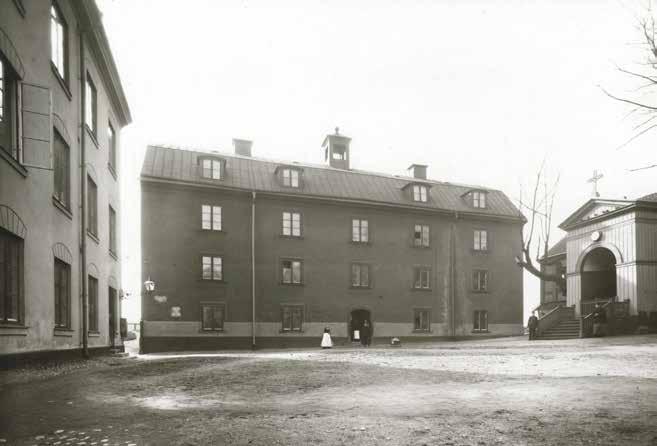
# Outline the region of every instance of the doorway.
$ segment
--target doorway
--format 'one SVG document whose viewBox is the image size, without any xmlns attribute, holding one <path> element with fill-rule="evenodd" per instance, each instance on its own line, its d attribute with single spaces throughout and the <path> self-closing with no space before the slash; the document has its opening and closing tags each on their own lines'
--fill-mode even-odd
<svg viewBox="0 0 657 446">
<path fill-rule="evenodd" d="M 581 270 L 581 300 L 607 299 L 617 296 L 616 259 L 613 253 L 607 248 L 600 247 L 594 249 L 587 254 L 582 263 Z"/>
<path fill-rule="evenodd" d="M 363 309 L 356 309 L 350 312 L 350 318 L 349 329 L 350 331 L 349 336 L 352 342 L 354 341 L 354 331 L 357 330 L 362 331 L 362 327 L 365 320 L 369 321 L 370 329 L 370 336 L 373 337 L 373 326 L 371 318 L 371 314 L 369 310 Z"/>
<path fill-rule="evenodd" d="M 115 288 L 109 287 L 108 298 L 108 321 L 109 325 L 108 329 L 109 341 L 111 347 L 115 347 L 116 318 L 116 313 L 117 305 L 116 301 L 117 293 Z"/>
</svg>

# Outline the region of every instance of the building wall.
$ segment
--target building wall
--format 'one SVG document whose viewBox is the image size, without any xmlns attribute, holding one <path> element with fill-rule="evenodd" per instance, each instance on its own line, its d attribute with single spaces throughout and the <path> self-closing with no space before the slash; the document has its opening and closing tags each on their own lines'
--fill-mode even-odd
<svg viewBox="0 0 657 446">
<path fill-rule="evenodd" d="M 522 272 L 513 262 L 514 253 L 520 249 L 517 226 L 490 220 L 456 220 L 453 215 L 403 211 L 378 207 L 259 194 L 256 199 L 256 305 L 258 337 L 301 337 L 296 333 L 281 333 L 281 304 L 303 304 L 304 310 L 303 337 L 319 337 L 326 326 L 331 327 L 334 336 L 346 337 L 350 311 L 363 307 L 371 312 L 375 336 L 449 336 L 450 236 L 455 238 L 456 335 L 471 335 L 473 310 L 489 310 L 489 331 L 494 334 L 512 334 L 522 328 Z M 248 337 L 251 333 L 251 193 L 212 188 L 174 186 L 142 181 L 142 246 L 144 281 L 149 277 L 156 283 L 156 292 L 144 296 L 142 308 L 146 337 L 178 337 L 221 338 Z M 226 303 L 226 325 L 223 333 L 201 333 L 200 301 Z M 224 268 L 224 284 L 201 280 L 201 253 L 222 255 Z M 280 261 L 283 257 L 303 259 L 303 285 L 281 285 Z M 201 229 L 201 204 L 222 205 L 223 231 L 205 231 Z M 281 215 L 286 209 L 302 213 L 302 239 L 281 236 Z M 350 288 L 352 262 L 371 264 L 371 289 Z M 413 265 L 424 265 L 432 267 L 431 291 L 412 290 Z M 370 244 L 362 245 L 351 242 L 351 218 L 369 219 Z M 412 231 L 415 223 L 429 224 L 432 245 L 428 248 L 412 248 Z M 431 312 L 431 333 L 413 332 L 413 308 L 428 308 Z M 488 269 L 490 276 L 490 292 L 478 294 L 472 291 L 472 268 Z M 472 252 L 474 228 L 488 230 L 490 250 L 486 255 Z M 182 318 L 170 317 L 171 306 L 182 306 Z"/>
<path fill-rule="evenodd" d="M 16 168 L 4 158 L 0 158 L 0 205 L 11 209 L 25 223 L 23 296 L 24 318 L 20 328 L 0 326 L 0 354 L 79 348 L 81 344 L 81 299 L 83 282 L 80 273 L 80 152 L 80 85 L 78 81 L 80 70 L 79 39 L 77 17 L 74 3 L 64 0 L 56 2 L 68 25 L 68 85 L 63 85 L 51 67 L 50 54 L 50 1 L 24 0 L 25 16 L 21 15 L 13 1 L 0 2 L 0 29 L 10 40 L 25 68 L 25 74 L 21 82 L 48 87 L 52 100 L 52 124 L 68 143 L 70 155 L 70 213 L 59 208 L 53 201 L 53 171 L 33 168 Z M 85 59 L 98 91 L 98 146 L 93 145 L 85 130 L 88 169 L 95 172 L 98 191 L 99 244 L 88 238 L 88 262 L 95 264 L 99 271 L 99 334 L 90 338 L 89 347 L 109 346 L 108 308 L 108 279 L 114 284 L 119 292 L 121 281 L 119 260 L 109 255 L 108 203 L 112 203 L 117 213 L 117 236 L 119 232 L 120 208 L 119 184 L 108 168 L 109 153 L 106 132 L 108 119 L 113 120 L 119 154 L 121 125 L 114 118 L 113 106 L 108 100 L 105 83 L 95 66 L 96 58 L 87 41 Z M 64 244 L 72 256 L 71 271 L 71 331 L 54 330 L 54 263 L 53 246 L 59 243 Z M 120 315 L 120 305 L 117 301 L 116 312 Z M 119 331 L 117 316 L 115 334 Z"/>
</svg>

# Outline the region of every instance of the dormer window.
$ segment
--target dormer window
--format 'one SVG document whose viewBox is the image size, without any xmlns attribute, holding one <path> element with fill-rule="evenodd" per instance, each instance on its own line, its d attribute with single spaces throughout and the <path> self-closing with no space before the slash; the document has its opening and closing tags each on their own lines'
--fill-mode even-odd
<svg viewBox="0 0 657 446">
<path fill-rule="evenodd" d="M 413 185 L 413 200 L 419 202 L 427 202 L 428 192 L 428 190 L 426 186 L 422 185 Z"/>
<path fill-rule="evenodd" d="M 222 160 L 214 158 L 202 158 L 199 162 L 201 169 L 201 176 L 204 178 L 214 180 L 221 180 L 223 176 L 223 164 Z"/>
<path fill-rule="evenodd" d="M 282 171 L 283 181 L 283 185 L 287 187 L 291 187 L 298 188 L 299 186 L 299 171 L 294 169 L 284 168 Z"/>
<path fill-rule="evenodd" d="M 486 204 L 486 193 L 481 191 L 473 191 L 472 194 L 472 204 L 474 208 L 479 208 L 483 209 L 487 207 Z"/>
</svg>

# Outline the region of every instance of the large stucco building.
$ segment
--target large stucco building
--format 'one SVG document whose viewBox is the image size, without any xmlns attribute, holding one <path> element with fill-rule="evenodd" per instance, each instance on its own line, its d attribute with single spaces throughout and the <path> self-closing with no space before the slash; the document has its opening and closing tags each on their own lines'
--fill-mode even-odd
<svg viewBox="0 0 657 446">
<path fill-rule="evenodd" d="M 234 155 L 151 145 L 147 151 L 141 175 L 143 282 L 154 283 L 155 290 L 142 293 L 142 351 L 261 346 L 317 345 L 326 326 L 340 343 L 349 340 L 365 318 L 372 322 L 375 340 L 492 335 L 498 336 L 523 333 L 523 271 L 513 261 L 520 248 L 520 230 L 525 220 L 502 191 L 426 179 L 427 166 L 411 165 L 412 176 L 396 176 L 351 169 L 350 139 L 337 133 L 326 136 L 322 145 L 326 166 L 266 160 L 253 157 L 249 141 L 234 140 Z"/>
<path fill-rule="evenodd" d="M 89 351 L 122 345 L 119 335 L 121 276 L 118 247 L 121 210 L 119 191 L 120 165 L 120 130 L 132 120 L 96 4 L 92 1 L 44 0 L 7 0 L 0 3 L 0 354 L 6 361 L 19 355 L 79 350 L 88 341 Z"/>
</svg>

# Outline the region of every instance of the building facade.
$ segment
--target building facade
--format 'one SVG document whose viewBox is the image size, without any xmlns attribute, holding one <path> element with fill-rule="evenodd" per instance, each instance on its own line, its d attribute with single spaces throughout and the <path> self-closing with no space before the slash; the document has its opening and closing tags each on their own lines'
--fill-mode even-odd
<svg viewBox="0 0 657 446">
<path fill-rule="evenodd" d="M 616 302 L 628 302 L 629 316 L 637 316 L 641 313 L 649 314 L 657 311 L 657 194 L 651 194 L 635 200 L 614 200 L 595 198 L 588 201 L 562 223 L 559 227 L 567 232 L 566 241 L 567 306 L 574 306 L 576 315 L 583 316 L 581 304 L 590 301 L 611 299 Z"/>
<path fill-rule="evenodd" d="M 559 305 L 566 305 L 567 288 L 564 279 L 563 286 L 556 282 L 541 280 L 540 285 L 540 304 L 535 309 L 540 317 L 549 312 Z M 565 277 L 566 271 L 566 245 L 567 239 L 564 237 L 548 250 L 547 255 L 540 259 L 540 268 L 542 273 Z"/>
<path fill-rule="evenodd" d="M 350 169 L 350 139 L 337 133 L 326 137 L 323 144 L 327 165 L 306 165 L 253 158 L 249 141 L 235 140 L 235 155 L 153 146 L 148 148 L 142 171 L 142 230 L 143 280 L 155 286 L 142 294 L 142 350 L 146 352 L 168 350 L 268 346 L 317 345 L 325 327 L 339 343 L 349 341 L 365 320 L 372 322 L 374 339 L 417 339 L 479 335 L 509 335 L 522 333 L 523 287 L 522 270 L 514 264 L 514 255 L 520 251 L 519 231 L 525 220 L 502 192 L 485 188 L 456 185 L 426 179 L 426 166 L 412 165 L 413 177 L 400 177 Z"/>
<path fill-rule="evenodd" d="M 88 346 L 90 350 L 122 346 L 119 334 L 121 275 L 118 247 L 121 209 L 119 192 L 120 130 L 132 120 L 96 4 L 92 1 L 42 0 L 0 1 L 0 354 L 7 360 L 18 354 L 59 351 L 73 351 Z"/>
</svg>

